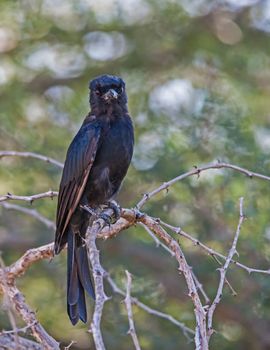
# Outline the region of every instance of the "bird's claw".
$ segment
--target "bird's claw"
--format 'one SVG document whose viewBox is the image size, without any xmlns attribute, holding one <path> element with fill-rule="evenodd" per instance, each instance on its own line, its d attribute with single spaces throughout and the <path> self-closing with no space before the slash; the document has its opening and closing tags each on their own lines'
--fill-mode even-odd
<svg viewBox="0 0 270 350">
<path fill-rule="evenodd" d="M 113 224 L 118 221 L 118 220 L 121 216 L 121 208 L 117 202 L 113 200 L 107 203 L 108 208 L 111 208 L 112 209 L 114 213 L 112 218 L 111 219 L 111 224 Z"/>
<path fill-rule="evenodd" d="M 101 212 L 99 216 L 99 218 L 104 220 L 106 224 L 107 225 L 109 226 L 113 223 L 112 218 L 111 216 L 103 212 Z"/>
</svg>

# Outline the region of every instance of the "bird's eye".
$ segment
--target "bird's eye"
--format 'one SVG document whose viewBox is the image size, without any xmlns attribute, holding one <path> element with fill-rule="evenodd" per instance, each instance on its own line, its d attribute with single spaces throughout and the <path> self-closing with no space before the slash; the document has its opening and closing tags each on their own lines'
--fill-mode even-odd
<svg viewBox="0 0 270 350">
<path fill-rule="evenodd" d="M 95 90 L 95 94 L 98 95 L 102 94 L 101 93 L 99 90 Z"/>
</svg>

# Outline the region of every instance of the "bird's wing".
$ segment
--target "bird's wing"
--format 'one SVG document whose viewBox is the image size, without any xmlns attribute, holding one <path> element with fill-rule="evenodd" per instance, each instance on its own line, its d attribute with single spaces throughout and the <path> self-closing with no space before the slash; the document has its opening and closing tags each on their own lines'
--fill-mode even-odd
<svg viewBox="0 0 270 350">
<path fill-rule="evenodd" d="M 76 209 L 83 193 L 91 168 L 95 159 L 100 137 L 100 126 L 96 123 L 87 123 L 85 122 L 73 140 L 68 150 L 61 180 L 58 199 L 55 242 L 55 252 L 58 253 L 61 249 L 63 245 L 62 239 L 72 215 Z"/>
</svg>

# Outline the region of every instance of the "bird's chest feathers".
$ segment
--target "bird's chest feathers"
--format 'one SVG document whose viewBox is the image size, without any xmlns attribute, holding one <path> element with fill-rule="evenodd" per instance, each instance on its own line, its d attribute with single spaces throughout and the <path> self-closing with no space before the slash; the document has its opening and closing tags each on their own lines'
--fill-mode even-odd
<svg viewBox="0 0 270 350">
<path fill-rule="evenodd" d="M 104 152 L 111 154 L 112 157 L 117 155 L 122 158 L 125 158 L 127 151 L 127 147 L 130 142 L 130 138 L 128 126 L 123 118 L 110 119 L 110 121 L 107 125 L 106 129 L 104 131 L 102 143 L 101 148 Z"/>
</svg>

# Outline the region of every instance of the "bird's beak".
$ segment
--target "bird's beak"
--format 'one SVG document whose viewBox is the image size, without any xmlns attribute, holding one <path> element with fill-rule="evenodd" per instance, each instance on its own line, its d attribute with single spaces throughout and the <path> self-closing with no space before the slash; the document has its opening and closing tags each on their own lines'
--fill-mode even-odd
<svg viewBox="0 0 270 350">
<path fill-rule="evenodd" d="M 106 101 L 113 100 L 118 98 L 118 94 L 114 89 L 110 89 L 103 95 L 103 99 Z"/>
</svg>

